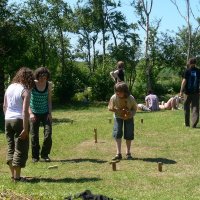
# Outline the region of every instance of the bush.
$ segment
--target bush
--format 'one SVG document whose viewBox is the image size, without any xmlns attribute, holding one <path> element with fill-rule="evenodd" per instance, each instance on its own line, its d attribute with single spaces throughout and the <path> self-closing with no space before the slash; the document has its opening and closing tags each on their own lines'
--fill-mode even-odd
<svg viewBox="0 0 200 200">
<path fill-rule="evenodd" d="M 114 92 L 114 84 L 110 76 L 110 71 L 105 71 L 101 69 L 98 69 L 93 76 L 91 81 L 92 85 L 92 96 L 93 100 L 101 101 L 105 101 L 109 100 L 111 96 Z"/>
<path fill-rule="evenodd" d="M 86 103 L 86 104 L 90 102 L 92 99 L 92 89 L 91 87 L 87 87 L 83 92 L 80 92 L 76 93 L 72 99 L 73 101 L 78 102 Z"/>
<path fill-rule="evenodd" d="M 75 66 L 74 65 L 71 69 L 60 75 L 56 76 L 54 84 L 54 98 L 55 100 L 60 102 L 61 103 L 65 103 L 71 101 L 73 96 L 78 92 L 83 91 L 85 87 L 88 83 L 88 78 L 85 72 L 84 74 L 80 69 Z"/>
</svg>

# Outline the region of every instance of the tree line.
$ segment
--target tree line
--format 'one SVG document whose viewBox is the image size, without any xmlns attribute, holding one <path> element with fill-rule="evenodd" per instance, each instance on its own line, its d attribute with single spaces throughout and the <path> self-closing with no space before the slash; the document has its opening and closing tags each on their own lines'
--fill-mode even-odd
<svg viewBox="0 0 200 200">
<path fill-rule="evenodd" d="M 148 89 L 152 89 L 161 95 L 168 93 L 177 92 L 180 81 L 181 74 L 184 69 L 188 57 L 200 55 L 200 35 L 197 27 L 193 27 L 190 21 L 192 11 L 189 0 L 185 0 L 188 13 L 185 17 L 187 23 L 174 34 L 167 32 L 159 32 L 161 19 L 150 20 L 151 11 L 155 7 L 153 0 L 133 0 L 131 5 L 136 17 L 132 19 L 132 23 L 128 23 L 126 17 L 119 9 L 121 6 L 121 2 L 116 0 L 78 0 L 73 8 L 67 1 L 61 0 L 26 0 L 20 3 L 9 4 L 8 0 L 0 0 L 0 105 L 2 105 L 4 93 L 6 87 L 16 71 L 19 67 L 26 66 L 34 69 L 40 66 L 45 66 L 49 68 L 54 86 L 53 91 L 55 101 L 64 103 L 73 100 L 108 100 L 113 91 L 113 84 L 112 80 L 109 76 L 109 72 L 114 69 L 117 61 L 122 60 L 125 62 L 126 70 L 126 81 L 134 95 L 140 98 L 143 97 Z M 144 31 L 145 41 L 138 33 L 139 30 Z M 176 7 L 180 11 L 176 1 L 170 0 Z M 77 38 L 77 43 L 73 43 L 73 38 Z M 198 24 L 200 20 L 196 17 Z"/>
</svg>

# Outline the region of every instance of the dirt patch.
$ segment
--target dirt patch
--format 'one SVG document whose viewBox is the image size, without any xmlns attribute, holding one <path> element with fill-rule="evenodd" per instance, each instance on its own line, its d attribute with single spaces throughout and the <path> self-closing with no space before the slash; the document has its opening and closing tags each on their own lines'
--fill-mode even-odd
<svg viewBox="0 0 200 200">
<path fill-rule="evenodd" d="M 77 145 L 74 149 L 77 153 L 78 152 L 84 154 L 84 152 L 87 153 L 87 152 L 92 150 L 94 151 L 105 152 L 103 153 L 107 152 L 110 152 L 112 148 L 114 151 L 115 147 L 115 143 L 111 144 L 106 141 L 102 140 L 98 140 L 96 144 L 94 140 L 88 140 L 86 141 L 85 141 Z"/>
<path fill-rule="evenodd" d="M 0 193 L 0 199 L 5 200 L 3 199 L 16 200 L 34 200 L 34 198 L 30 197 L 26 197 L 19 194 L 16 194 L 11 191 L 6 191 L 6 190 Z"/>
</svg>

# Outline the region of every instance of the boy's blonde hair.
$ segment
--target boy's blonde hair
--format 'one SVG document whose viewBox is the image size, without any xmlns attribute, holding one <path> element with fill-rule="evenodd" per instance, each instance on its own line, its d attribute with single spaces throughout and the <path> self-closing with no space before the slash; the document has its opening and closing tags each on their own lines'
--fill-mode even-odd
<svg viewBox="0 0 200 200">
<path fill-rule="evenodd" d="M 127 98 L 129 95 L 130 97 L 130 92 L 128 86 L 125 82 L 119 82 L 115 84 L 114 88 L 115 92 L 123 92 L 124 93 L 124 97 Z"/>
</svg>

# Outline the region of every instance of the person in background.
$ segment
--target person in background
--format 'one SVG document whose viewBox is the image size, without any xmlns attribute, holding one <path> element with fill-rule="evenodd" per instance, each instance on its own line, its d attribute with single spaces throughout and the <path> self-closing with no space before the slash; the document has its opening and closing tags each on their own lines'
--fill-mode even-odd
<svg viewBox="0 0 200 200">
<path fill-rule="evenodd" d="M 115 83 L 120 82 L 125 80 L 124 75 L 125 77 L 124 72 L 124 62 L 122 61 L 118 61 L 117 64 L 117 69 L 114 71 L 110 72 L 110 74 L 112 78 L 115 82 Z"/>
<path fill-rule="evenodd" d="M 42 159 L 42 160 L 46 162 L 50 162 L 51 161 L 49 157 L 50 152 L 52 147 L 52 84 L 49 80 L 50 76 L 49 70 L 45 67 L 40 67 L 35 70 L 35 87 L 32 89 L 31 96 L 29 112 L 30 116 L 30 129 L 31 135 L 32 157 L 32 161 L 34 162 L 38 162 L 40 158 L 40 154 Z M 40 153 L 39 135 L 39 131 L 40 123 L 42 122 L 44 133 L 44 138 L 42 148 Z"/>
<path fill-rule="evenodd" d="M 131 152 L 130 153 L 131 143 L 134 138 L 134 120 L 133 118 L 136 112 L 137 108 L 137 104 L 134 97 L 129 92 L 127 84 L 123 82 L 119 82 L 115 85 L 114 90 L 115 88 L 115 93 L 110 99 L 108 107 L 109 111 L 115 112 L 114 113 L 114 120 L 113 137 L 115 138 L 117 150 L 116 156 L 112 159 L 114 160 L 118 160 L 122 159 L 121 147 L 122 139 L 123 134 L 124 134 L 124 138 L 126 141 L 126 159 L 132 159 Z M 124 133 L 123 130 L 123 125 L 124 127 Z"/>
<path fill-rule="evenodd" d="M 5 133 L 8 144 L 7 155 L 7 163 L 9 166 L 11 173 L 11 177 L 15 182 L 20 181 L 25 181 L 26 179 L 21 177 L 21 169 L 26 166 L 26 162 L 28 158 L 29 140 L 29 133 L 28 135 L 29 127 L 29 114 L 28 109 L 29 111 L 30 95 L 30 91 L 34 85 L 34 77 L 33 72 L 28 68 L 24 67 L 19 69 L 12 81 L 12 82 L 7 89 L 4 96 L 4 101 L 3 108 L 5 116 Z"/>
<path fill-rule="evenodd" d="M 138 111 L 144 111 L 151 112 L 151 110 L 145 105 L 140 103 L 136 106 L 138 107 Z"/>
<path fill-rule="evenodd" d="M 153 94 L 154 93 L 150 90 L 149 89 L 148 94 L 145 98 L 146 105 L 148 109 L 149 108 L 151 111 L 158 111 L 159 109 L 159 101 L 157 95 Z"/>
<path fill-rule="evenodd" d="M 192 123 L 191 127 L 194 128 L 196 128 L 196 126 L 199 121 L 199 97 L 200 71 L 196 66 L 196 58 L 190 58 L 188 62 L 189 66 L 190 67 L 186 69 L 184 73 L 182 83 L 181 82 L 180 96 L 183 96 L 183 92 L 184 94 L 184 108 L 185 122 L 185 126 L 188 127 L 190 126 L 190 108 L 192 111 Z"/>
<path fill-rule="evenodd" d="M 179 108 L 179 104 L 181 101 L 181 96 L 180 98 L 177 94 L 177 96 L 171 97 L 166 103 L 162 102 L 161 106 L 160 104 L 159 107 L 160 109 L 165 110 L 177 110 Z"/>
</svg>

